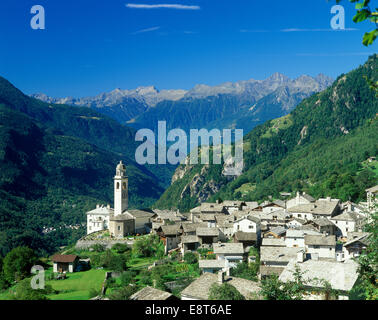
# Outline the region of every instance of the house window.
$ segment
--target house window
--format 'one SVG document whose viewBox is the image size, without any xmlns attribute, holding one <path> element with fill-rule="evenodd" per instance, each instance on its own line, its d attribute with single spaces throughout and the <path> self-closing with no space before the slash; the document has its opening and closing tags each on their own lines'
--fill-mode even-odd
<svg viewBox="0 0 378 320">
<path fill-rule="evenodd" d="M 298 217 L 301 218 L 301 214 L 298 214 Z"/>
<path fill-rule="evenodd" d="M 253 226 L 251 225 L 249 225 L 249 229 L 253 229 Z"/>
<path fill-rule="evenodd" d="M 118 231 L 122 230 L 121 229 L 120 225 L 119 227 L 118 225 Z"/>
<path fill-rule="evenodd" d="M 119 182 L 117 182 L 116 187 L 117 191 L 120 187 L 120 186 Z"/>
</svg>

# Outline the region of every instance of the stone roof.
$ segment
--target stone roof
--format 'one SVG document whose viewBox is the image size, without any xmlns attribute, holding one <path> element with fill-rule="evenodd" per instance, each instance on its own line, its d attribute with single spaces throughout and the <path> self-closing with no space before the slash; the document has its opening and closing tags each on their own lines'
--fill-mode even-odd
<svg viewBox="0 0 378 320">
<path fill-rule="evenodd" d="M 190 235 L 188 236 L 182 236 L 181 238 L 181 242 L 185 244 L 186 243 L 194 243 L 199 242 L 199 240 L 197 236 L 195 235 Z"/>
<path fill-rule="evenodd" d="M 196 231 L 196 235 L 199 236 L 211 236 L 215 237 L 219 236 L 219 232 L 218 228 L 213 228 L 201 227 L 197 227 Z"/>
<path fill-rule="evenodd" d="M 247 232 L 237 231 L 234 235 L 235 239 L 238 241 L 257 241 L 257 234 L 253 232 Z"/>
<path fill-rule="evenodd" d="M 369 188 L 364 191 L 372 193 L 377 193 L 378 191 L 378 185 L 375 186 L 370 188 Z"/>
<path fill-rule="evenodd" d="M 174 297 L 170 293 L 147 286 L 147 287 L 144 288 L 133 294 L 129 299 L 132 300 L 166 300 L 172 297 Z"/>
<path fill-rule="evenodd" d="M 358 269 L 358 264 L 351 260 L 343 263 L 334 261 L 322 260 L 311 260 L 311 259 L 299 264 L 294 260 L 289 263 L 281 274 L 279 280 L 284 282 L 295 281 L 293 273 L 295 271 L 295 267 L 298 266 L 303 273 L 303 279 L 306 281 L 310 281 L 316 278 L 327 281 L 333 289 L 347 292 L 352 289 L 358 277 L 357 267 Z M 323 288 L 324 284 L 318 281 L 312 285 L 307 284 L 305 285 L 317 288 Z"/>
<path fill-rule="evenodd" d="M 224 211 L 224 207 L 222 204 L 212 203 L 202 203 L 200 209 L 201 213 L 207 213 L 205 212 L 214 213 L 220 213 Z"/>
<path fill-rule="evenodd" d="M 286 231 L 285 227 L 281 226 L 276 226 L 278 227 L 275 227 L 269 230 L 267 233 L 271 233 L 275 234 L 279 236 L 283 235 L 287 232 Z"/>
<path fill-rule="evenodd" d="M 326 235 L 305 235 L 305 244 L 307 245 L 311 245 L 330 246 L 336 246 L 336 236 L 334 235 L 324 236 Z"/>
<path fill-rule="evenodd" d="M 204 300 L 208 300 L 209 296 L 209 291 L 211 287 L 214 283 L 218 283 L 218 274 L 208 273 L 204 273 L 197 279 L 181 292 L 181 296 L 185 296 L 190 297 L 194 299 Z M 258 283 L 249 280 L 233 277 L 225 276 L 225 282 L 230 284 L 234 286 L 246 299 L 251 299 L 251 293 L 257 293 L 261 290 Z"/>
<path fill-rule="evenodd" d="M 213 214 L 200 214 L 199 217 L 200 220 L 205 221 L 215 221 L 215 215 Z"/>
<path fill-rule="evenodd" d="M 85 213 L 88 215 L 109 215 L 109 216 L 114 214 L 114 209 L 109 207 L 110 206 L 99 206 L 92 210 Z"/>
<path fill-rule="evenodd" d="M 152 217 L 156 214 L 155 213 L 147 212 L 149 211 L 139 210 L 128 210 L 128 213 L 132 215 L 132 216 L 136 218 L 147 217 L 151 218 Z"/>
<path fill-rule="evenodd" d="M 215 216 L 216 222 L 218 227 L 223 228 L 233 228 L 233 222 L 235 217 L 233 216 L 226 215 L 222 214 L 216 214 Z"/>
<path fill-rule="evenodd" d="M 306 204 L 302 204 L 294 206 L 288 209 L 289 212 L 294 213 L 298 212 L 299 213 L 308 213 L 322 215 L 332 215 L 338 205 L 339 202 L 335 200 L 319 200 L 314 203 Z"/>
<path fill-rule="evenodd" d="M 244 250 L 243 245 L 242 243 L 214 243 L 213 246 L 213 250 L 215 254 L 235 254 L 240 255 L 244 254 Z"/>
<path fill-rule="evenodd" d="M 363 217 L 354 212 L 352 212 L 344 211 L 344 212 L 338 215 L 331 218 L 331 220 L 342 221 L 352 221 L 357 222 L 357 221 L 362 219 Z"/>
<path fill-rule="evenodd" d="M 282 247 L 286 247 L 286 244 L 284 239 L 282 238 L 277 239 L 275 238 L 263 238 L 262 241 L 262 246 L 267 246 Z"/>
<path fill-rule="evenodd" d="M 321 218 L 320 218 L 313 220 L 313 222 L 316 226 L 317 225 L 321 227 L 328 226 L 334 226 L 334 224 L 328 219 L 323 217 Z"/>
<path fill-rule="evenodd" d="M 284 262 L 282 263 L 288 262 L 292 259 L 296 259 L 297 257 L 297 253 L 302 250 L 304 250 L 304 248 L 296 247 L 293 248 L 289 247 L 279 247 L 267 246 L 264 246 L 260 247 L 260 259 L 261 261 L 272 262 Z"/>
<path fill-rule="evenodd" d="M 243 203 L 245 202 L 241 201 L 226 200 L 222 202 L 222 205 L 226 207 L 241 207 Z"/>
<path fill-rule="evenodd" d="M 284 267 L 276 267 L 261 265 L 259 271 L 262 276 L 268 276 L 275 275 L 279 276 L 283 271 L 286 268 Z"/>
<path fill-rule="evenodd" d="M 184 233 L 192 232 L 196 232 L 197 228 L 200 227 L 207 227 L 207 224 L 205 223 L 184 223 L 186 224 L 182 224 L 182 228 Z"/>
<path fill-rule="evenodd" d="M 248 216 L 244 216 L 234 221 L 234 223 L 241 221 L 245 219 L 247 219 L 257 224 L 261 222 L 259 218 L 256 216 L 250 215 L 246 215 Z"/>
<path fill-rule="evenodd" d="M 314 199 L 311 195 L 304 193 L 303 192 L 302 197 L 311 202 L 314 202 L 315 201 L 315 197 Z"/>
<path fill-rule="evenodd" d="M 302 230 L 292 229 L 288 229 L 286 232 L 286 238 L 304 238 L 304 231 Z"/>
<path fill-rule="evenodd" d="M 177 225 L 164 225 L 160 227 L 165 236 L 175 236 L 179 234 L 180 232 L 180 225 L 176 224 Z"/>
<path fill-rule="evenodd" d="M 295 221 L 303 225 L 307 223 L 308 222 L 304 219 L 296 218 L 297 217 L 294 218 L 290 221 L 288 222 Z"/>
<path fill-rule="evenodd" d="M 219 260 L 199 260 L 199 268 L 225 268 L 226 266 L 226 261 L 225 259 L 221 259 Z"/>
<path fill-rule="evenodd" d="M 124 211 L 121 215 L 114 215 L 110 216 L 110 220 L 113 221 L 121 221 L 130 220 L 134 220 L 134 216 L 131 215 L 128 211 Z"/>
<path fill-rule="evenodd" d="M 359 236 L 352 239 L 351 239 L 345 243 L 344 244 L 343 246 L 345 247 L 350 245 L 356 242 L 360 241 L 362 244 L 367 245 L 369 244 L 369 235 L 368 233 Z"/>
</svg>

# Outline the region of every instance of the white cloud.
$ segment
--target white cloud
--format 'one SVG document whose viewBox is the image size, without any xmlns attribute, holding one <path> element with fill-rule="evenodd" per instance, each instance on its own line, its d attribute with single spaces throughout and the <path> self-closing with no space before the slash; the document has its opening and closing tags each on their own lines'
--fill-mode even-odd
<svg viewBox="0 0 378 320">
<path fill-rule="evenodd" d="M 157 27 L 153 27 L 140 30 L 133 33 L 131 34 L 137 34 L 151 32 L 158 30 L 162 27 L 158 26 Z"/>
<path fill-rule="evenodd" d="M 130 3 L 126 4 L 126 7 L 136 9 L 167 9 L 186 10 L 200 10 L 200 6 L 191 5 L 171 4 L 157 4 L 153 5 L 147 4 L 135 4 Z"/>
</svg>

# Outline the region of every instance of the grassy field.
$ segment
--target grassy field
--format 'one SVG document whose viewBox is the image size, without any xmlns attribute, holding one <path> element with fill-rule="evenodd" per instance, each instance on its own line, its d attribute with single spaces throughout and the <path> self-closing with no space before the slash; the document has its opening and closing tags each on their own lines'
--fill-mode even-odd
<svg viewBox="0 0 378 320">
<path fill-rule="evenodd" d="M 91 289 L 100 290 L 105 277 L 106 270 L 100 269 L 92 269 L 92 270 L 73 273 L 71 274 L 67 274 L 67 280 L 50 280 L 45 283 L 52 286 L 56 290 L 60 292 L 57 294 L 53 294 L 48 296 L 49 299 L 56 300 L 89 300 L 89 292 Z"/>
<path fill-rule="evenodd" d="M 240 192 L 243 195 L 245 195 L 249 193 L 250 192 L 254 191 L 256 187 L 256 185 L 251 183 L 246 183 L 244 184 L 237 189 L 236 189 L 234 193 Z"/>
</svg>

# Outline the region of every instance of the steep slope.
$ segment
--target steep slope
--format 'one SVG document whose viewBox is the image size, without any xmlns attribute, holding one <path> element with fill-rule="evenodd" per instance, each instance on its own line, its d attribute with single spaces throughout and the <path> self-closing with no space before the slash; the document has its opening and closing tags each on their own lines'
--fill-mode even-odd
<svg viewBox="0 0 378 320">
<path fill-rule="evenodd" d="M 275 119 L 257 127 L 244 137 L 244 170 L 242 175 L 230 182 L 222 175 L 223 165 L 198 166 L 182 165 L 176 171 L 172 184 L 155 205 L 161 207 L 179 207 L 184 210 L 194 206 L 200 201 L 213 200 L 217 197 L 226 198 L 242 198 L 248 200 L 261 200 L 270 195 L 277 197 L 281 191 L 307 190 L 317 196 L 337 196 L 345 200 L 349 198 L 355 200 L 362 197 L 364 188 L 376 183 L 377 179 L 370 170 L 359 172 L 362 162 L 368 156 L 377 155 L 377 124 L 378 100 L 368 86 L 363 76 L 367 76 L 374 79 L 378 79 L 378 55 L 372 55 L 364 65 L 345 75 L 341 75 L 331 87 L 304 100 L 288 115 L 280 119 Z M 209 185 L 217 187 L 209 189 Z"/>
<path fill-rule="evenodd" d="M 117 153 L 125 157 L 129 158 L 129 162 L 133 163 L 142 173 L 153 178 L 160 187 L 166 187 L 174 169 L 172 166 L 163 166 L 155 165 L 139 166 L 134 162 L 135 150 L 140 143 L 135 142 L 135 129 L 122 125 L 114 120 L 85 107 L 75 107 L 57 104 L 49 104 L 25 95 L 5 79 L 0 76 L 0 102 L 12 109 L 24 113 L 39 123 L 39 125 L 49 129 L 58 134 L 62 134 L 79 138 L 108 151 Z"/>
</svg>

